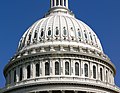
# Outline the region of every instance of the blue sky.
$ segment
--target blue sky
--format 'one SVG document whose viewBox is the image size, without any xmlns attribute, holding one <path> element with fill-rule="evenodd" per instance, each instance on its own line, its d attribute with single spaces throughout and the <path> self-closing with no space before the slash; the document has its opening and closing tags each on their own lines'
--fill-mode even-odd
<svg viewBox="0 0 120 93">
<path fill-rule="evenodd" d="M 116 78 L 115 76 L 116 83 L 120 88 L 120 0 L 69 0 L 70 2 L 69 6 L 70 10 L 72 10 L 76 17 L 89 25 L 95 32 L 98 36 L 101 41 L 105 53 L 110 57 L 111 61 L 115 64 L 117 71 Z M 51 0 L 0 0 L 0 47 L 0 87 L 3 87 L 5 83 L 4 77 L 3 74 L 3 69 L 6 64 L 7 64 L 9 59 L 15 54 L 17 47 L 19 41 L 24 32 L 26 31 L 28 27 L 32 25 L 34 22 L 43 17 L 46 12 L 48 11 L 49 7 L 49 1 Z"/>
</svg>

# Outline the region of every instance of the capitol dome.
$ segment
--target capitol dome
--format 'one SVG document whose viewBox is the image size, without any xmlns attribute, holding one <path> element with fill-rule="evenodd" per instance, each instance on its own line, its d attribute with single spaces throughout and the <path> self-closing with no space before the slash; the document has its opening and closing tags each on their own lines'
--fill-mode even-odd
<svg viewBox="0 0 120 93">
<path fill-rule="evenodd" d="M 42 47 L 50 45 L 53 46 L 61 45 L 72 46 L 83 47 L 90 48 L 94 50 L 96 50 L 100 52 L 103 52 L 102 49 L 100 42 L 98 38 L 94 32 L 91 28 L 81 21 L 77 19 L 73 16 L 67 13 L 68 11 L 67 9 L 65 13 L 64 12 L 60 10 L 58 11 L 57 9 L 57 14 L 54 12 L 50 13 L 47 17 L 44 18 L 39 20 L 32 25 L 25 33 L 21 39 L 19 45 L 18 51 L 22 51 L 30 48 L 37 47 Z"/>
<path fill-rule="evenodd" d="M 120 89 L 115 85 L 114 79 L 116 71 L 114 64 L 110 61 L 109 57 L 105 54 L 102 48 L 100 41 L 94 31 L 87 25 L 83 22 L 75 18 L 74 14 L 69 10 L 68 5 L 68 0 L 51 0 L 51 7 L 45 17 L 41 19 L 36 22 L 30 27 L 28 29 L 24 34 L 20 40 L 16 54 L 12 57 L 9 63 L 5 66 L 4 70 L 4 74 L 6 81 L 6 87 L 2 91 L 2 93 L 120 93 Z"/>
</svg>

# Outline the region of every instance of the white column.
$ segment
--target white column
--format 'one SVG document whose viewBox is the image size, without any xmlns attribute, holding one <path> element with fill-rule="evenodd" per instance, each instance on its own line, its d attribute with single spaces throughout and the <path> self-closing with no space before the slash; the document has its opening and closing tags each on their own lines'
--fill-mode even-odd
<svg viewBox="0 0 120 93">
<path fill-rule="evenodd" d="M 41 66 L 42 76 L 45 76 L 45 62 L 46 61 L 42 62 Z"/>
<path fill-rule="evenodd" d="M 50 60 L 50 75 L 53 76 L 53 60 Z"/>
<path fill-rule="evenodd" d="M 75 75 L 75 61 L 71 59 L 71 68 L 70 66 L 71 70 L 70 68 L 71 72 L 70 74 L 72 75 Z"/>
<path fill-rule="evenodd" d="M 32 78 L 35 78 L 36 76 L 36 67 L 34 61 L 32 64 L 32 68 L 31 72 L 32 74 Z"/>
<path fill-rule="evenodd" d="M 23 70 L 22 68 L 23 72 L 23 80 L 27 79 L 27 72 L 26 67 L 27 66 L 23 65 Z"/>
<path fill-rule="evenodd" d="M 56 0 L 54 0 L 54 6 L 56 6 Z"/>
<path fill-rule="evenodd" d="M 100 65 L 98 63 L 98 80 L 100 80 Z"/>
<path fill-rule="evenodd" d="M 40 60 L 40 76 L 42 76 L 42 62 Z"/>
<path fill-rule="evenodd" d="M 105 77 L 106 73 L 106 69 L 104 65 L 103 70 L 103 81 L 107 80 L 106 79 L 106 75 Z"/>
<path fill-rule="evenodd" d="M 20 72 L 18 66 L 16 69 L 16 82 L 19 82 Z"/>
<path fill-rule="evenodd" d="M 108 83 L 110 83 L 110 70 L 108 70 Z"/>
<path fill-rule="evenodd" d="M 92 62 L 90 62 L 89 65 L 89 71 L 90 69 L 89 73 L 89 77 L 92 78 L 93 74 L 93 70 L 91 69 L 93 69 Z"/>
<path fill-rule="evenodd" d="M 61 0 L 59 0 L 59 7 L 60 5 Z"/>
<path fill-rule="evenodd" d="M 61 64 L 60 69 L 61 75 L 65 75 L 64 66 L 64 64 L 63 59 L 60 59 Z"/>
<path fill-rule="evenodd" d="M 81 62 L 81 77 L 84 77 L 84 65 L 82 59 Z"/>
<path fill-rule="evenodd" d="M 64 6 L 64 0 L 62 0 L 62 6 Z"/>
<path fill-rule="evenodd" d="M 68 0 L 66 0 L 66 6 L 68 9 Z"/>
</svg>

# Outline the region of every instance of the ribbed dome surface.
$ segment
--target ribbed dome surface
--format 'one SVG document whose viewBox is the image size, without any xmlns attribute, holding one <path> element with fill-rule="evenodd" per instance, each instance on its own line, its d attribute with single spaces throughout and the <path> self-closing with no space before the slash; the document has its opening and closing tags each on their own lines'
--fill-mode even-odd
<svg viewBox="0 0 120 93">
<path fill-rule="evenodd" d="M 91 48 L 99 51 L 102 52 L 102 47 L 98 38 L 91 28 L 81 21 L 75 18 L 75 17 L 68 14 L 60 13 L 56 13 L 58 14 L 52 13 L 54 14 L 51 14 L 46 17 L 39 20 L 32 25 L 25 33 L 22 37 L 19 43 L 18 51 L 20 51 L 37 46 L 37 47 L 47 45 L 61 44 L 74 45 L 85 47 Z"/>
</svg>

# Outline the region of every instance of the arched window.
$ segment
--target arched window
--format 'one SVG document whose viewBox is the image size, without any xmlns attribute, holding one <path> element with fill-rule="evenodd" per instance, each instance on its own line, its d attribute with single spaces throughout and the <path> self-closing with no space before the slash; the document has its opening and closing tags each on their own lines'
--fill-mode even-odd
<svg viewBox="0 0 120 93">
<path fill-rule="evenodd" d="M 57 26 L 56 29 L 56 35 L 59 35 L 59 31 Z"/>
<path fill-rule="evenodd" d="M 51 34 L 51 30 L 49 26 L 48 31 L 48 36 L 52 35 Z"/>
<path fill-rule="evenodd" d="M 37 29 L 34 34 L 34 38 L 37 38 Z"/>
<path fill-rule="evenodd" d="M 81 37 L 80 29 L 78 29 L 78 36 Z"/>
<path fill-rule="evenodd" d="M 60 0 L 60 4 L 62 7 L 62 0 Z"/>
<path fill-rule="evenodd" d="M 31 32 L 30 32 L 28 40 L 31 41 Z"/>
<path fill-rule="evenodd" d="M 16 82 L 16 70 L 14 70 L 14 82 Z"/>
<path fill-rule="evenodd" d="M 102 82 L 103 78 L 103 72 L 101 67 L 100 69 L 100 79 Z"/>
<path fill-rule="evenodd" d="M 46 62 L 45 65 L 45 75 L 49 75 L 50 73 L 50 66 L 48 62 Z"/>
<path fill-rule="evenodd" d="M 84 69 L 85 77 L 88 77 L 88 64 L 84 64 Z"/>
<path fill-rule="evenodd" d="M 106 82 L 108 82 L 108 71 L 106 71 Z"/>
<path fill-rule="evenodd" d="M 43 37 L 44 31 L 43 33 L 43 29 L 41 29 L 41 37 Z"/>
<path fill-rule="evenodd" d="M 56 6 L 54 4 L 54 0 L 53 1 L 53 6 Z"/>
<path fill-rule="evenodd" d="M 20 68 L 20 76 L 19 81 L 21 81 L 23 76 L 23 70 L 24 69 Z"/>
<path fill-rule="evenodd" d="M 29 64 L 27 67 L 27 79 L 31 78 L 30 77 L 31 72 L 31 68 Z"/>
<path fill-rule="evenodd" d="M 95 43 L 97 43 L 97 40 L 95 35 L 94 34 Z"/>
<path fill-rule="evenodd" d="M 66 6 L 66 0 L 64 0 L 64 6 Z"/>
<path fill-rule="evenodd" d="M 59 75 L 59 63 L 57 62 L 55 62 L 55 75 Z"/>
<path fill-rule="evenodd" d="M 84 30 L 84 35 L 87 40 L 87 35 L 85 31 Z"/>
<path fill-rule="evenodd" d="M 60 5 L 59 4 L 59 0 L 56 0 L 56 6 Z"/>
<path fill-rule="evenodd" d="M 93 66 L 93 78 L 96 79 L 96 66 Z"/>
<path fill-rule="evenodd" d="M 63 28 L 63 33 L 66 37 L 67 33 L 66 28 L 64 26 Z"/>
<path fill-rule="evenodd" d="M 69 75 L 70 74 L 69 71 L 69 62 L 65 62 L 65 75 Z"/>
<path fill-rule="evenodd" d="M 93 40 L 92 37 L 91 33 L 90 32 L 90 36 L 91 42 Z"/>
<path fill-rule="evenodd" d="M 79 63 L 77 61 L 75 64 L 75 75 L 79 76 Z"/>
<path fill-rule="evenodd" d="M 40 73 L 40 65 L 38 64 L 36 64 L 36 77 L 39 77 Z"/>
</svg>

